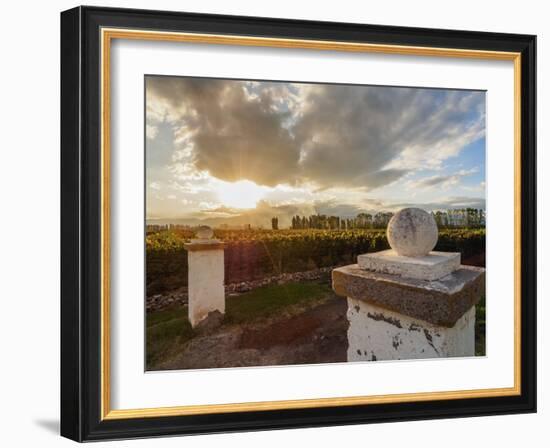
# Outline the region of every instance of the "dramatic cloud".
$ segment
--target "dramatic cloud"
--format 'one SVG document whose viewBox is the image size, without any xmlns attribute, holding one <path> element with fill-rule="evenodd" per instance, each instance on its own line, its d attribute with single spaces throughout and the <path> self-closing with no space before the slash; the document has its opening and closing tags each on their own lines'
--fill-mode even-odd
<svg viewBox="0 0 550 448">
<path fill-rule="evenodd" d="M 486 205 L 486 201 L 485 198 L 473 197 L 459 196 L 457 197 L 452 197 L 442 198 L 436 201 L 427 203 L 416 203 L 412 202 L 400 203 L 394 203 L 392 208 L 396 210 L 407 207 L 419 207 L 429 211 L 436 210 L 440 210 L 457 209 L 468 208 L 485 209 Z"/>
<path fill-rule="evenodd" d="M 153 111 L 164 110 L 163 116 L 172 121 L 176 128 L 176 136 L 183 145 L 189 145 L 193 165 L 196 169 L 207 171 L 214 177 L 228 181 L 247 179 L 262 185 L 274 186 L 281 183 L 292 183 L 296 178 L 300 153 L 298 144 L 284 124 L 290 116 L 288 109 L 280 106 L 278 99 L 285 95 L 279 90 L 286 90 L 289 98 L 293 94 L 285 84 L 263 83 L 260 90 L 252 83 L 206 79 L 152 77 L 147 79 L 147 98 Z M 154 119 L 148 125 L 154 127 Z"/>
<path fill-rule="evenodd" d="M 446 189 L 455 186 L 459 185 L 463 178 L 469 176 L 478 172 L 478 168 L 474 168 L 469 170 L 461 170 L 454 174 L 438 175 L 427 177 L 414 181 L 408 182 L 407 186 L 412 189 L 438 188 L 442 189 Z"/>
<path fill-rule="evenodd" d="M 401 207 L 416 205 L 430 210 L 467 207 L 484 208 L 484 199 L 465 195 L 484 195 L 484 175 L 485 93 L 478 91 L 246 81 L 157 76 L 147 76 L 146 81 L 146 141 L 147 219 L 177 218 L 188 223 L 270 226 L 272 216 L 278 216 L 280 227 L 289 226 L 293 215 L 321 214 L 351 217 L 363 212 L 394 211 Z"/>
<path fill-rule="evenodd" d="M 174 157 L 176 163 L 187 164 L 187 169 L 207 171 L 211 176 L 228 181 L 247 179 L 260 185 L 273 186 L 280 184 L 299 185 L 305 182 L 315 184 L 318 188 L 349 187 L 371 189 L 390 184 L 412 170 L 423 168 L 440 168 L 442 161 L 458 154 L 462 148 L 483 136 L 485 127 L 484 93 L 478 92 L 408 88 L 256 82 L 174 77 L 147 77 L 147 135 L 154 139 L 158 123 L 168 121 L 174 126 L 175 142 L 179 145 Z"/>
<path fill-rule="evenodd" d="M 315 210 L 317 214 L 332 216 L 337 216 L 349 218 L 357 216 L 360 213 L 375 213 L 379 211 L 388 211 L 394 209 L 391 205 L 383 201 L 369 198 L 364 198 L 360 204 L 341 203 L 335 200 L 327 201 L 318 201 L 314 203 Z"/>
<path fill-rule="evenodd" d="M 311 87 L 305 96 L 303 109 L 295 131 L 302 144 L 302 172 L 305 177 L 320 184 L 324 187 L 345 186 L 376 188 L 397 180 L 418 164 L 417 160 L 408 163 L 390 164 L 410 148 L 425 149 L 442 140 L 450 138 L 444 130 L 450 117 L 443 114 L 436 119 L 430 117 L 439 109 L 446 106 L 445 102 L 452 102 L 451 95 L 432 90 L 399 88 L 323 85 Z"/>
</svg>

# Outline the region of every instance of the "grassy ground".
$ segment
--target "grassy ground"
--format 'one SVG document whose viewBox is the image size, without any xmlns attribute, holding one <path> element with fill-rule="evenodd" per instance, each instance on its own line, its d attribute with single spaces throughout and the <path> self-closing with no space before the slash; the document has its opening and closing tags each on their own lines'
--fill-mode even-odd
<svg viewBox="0 0 550 448">
<path fill-rule="evenodd" d="M 250 323 L 258 319 L 267 318 L 312 304 L 323 299 L 332 292 L 329 285 L 315 282 L 298 282 L 281 285 L 272 285 L 256 289 L 243 295 L 227 298 L 226 306 L 225 324 L 235 324 Z M 147 348 L 147 368 L 151 369 L 155 365 L 176 355 L 180 352 L 184 344 L 194 336 L 194 332 L 188 320 L 186 307 L 178 307 L 147 314 L 146 328 Z M 476 307 L 476 341 L 475 352 L 476 356 L 485 356 L 485 296 Z"/>
<path fill-rule="evenodd" d="M 146 359 L 147 369 L 149 369 L 155 364 L 177 354 L 179 348 L 193 336 L 193 331 L 187 317 L 187 307 L 179 307 L 151 313 L 147 313 L 146 328 Z"/>
<path fill-rule="evenodd" d="M 248 293 L 228 299 L 226 305 L 226 314 L 225 318 L 228 323 L 239 323 L 248 322 L 255 319 L 269 317 L 274 315 L 292 306 L 296 306 L 305 305 L 319 300 L 332 293 L 332 291 L 329 285 L 315 282 L 296 282 L 280 285 L 272 285 L 265 287 L 259 288 Z"/>
<path fill-rule="evenodd" d="M 329 285 L 313 282 L 298 282 L 281 285 L 272 285 L 256 289 L 252 291 L 226 300 L 226 307 L 225 324 L 239 324 L 273 316 L 285 311 L 289 311 L 294 307 L 299 307 L 313 303 L 322 299 L 332 292 Z M 147 314 L 146 329 L 147 346 L 146 348 L 148 368 L 177 354 L 185 343 L 193 337 L 194 333 L 187 317 L 187 307 L 178 307 Z"/>
</svg>

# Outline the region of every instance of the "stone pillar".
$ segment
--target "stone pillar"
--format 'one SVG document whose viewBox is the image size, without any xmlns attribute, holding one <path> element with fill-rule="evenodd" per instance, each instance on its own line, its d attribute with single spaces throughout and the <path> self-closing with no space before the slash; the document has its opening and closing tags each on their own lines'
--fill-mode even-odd
<svg viewBox="0 0 550 448">
<path fill-rule="evenodd" d="M 188 314 L 190 323 L 194 327 L 214 312 L 225 313 L 224 268 L 224 244 L 219 240 L 212 238 L 213 230 L 205 226 L 200 228 L 197 234 L 198 238 L 185 245 L 185 248 L 188 252 Z"/>
<path fill-rule="evenodd" d="M 437 240 L 437 227 L 431 215 L 419 209 L 404 209 L 394 216 L 388 226 L 388 238 L 392 249 L 358 256 L 358 263 L 335 269 L 332 274 L 333 288 L 338 295 L 346 297 L 348 302 L 348 361 L 385 360 L 475 356 L 475 306 L 485 291 L 485 269 L 461 265 L 459 253 L 432 252 Z M 408 255 L 402 255 L 403 244 Z"/>
</svg>

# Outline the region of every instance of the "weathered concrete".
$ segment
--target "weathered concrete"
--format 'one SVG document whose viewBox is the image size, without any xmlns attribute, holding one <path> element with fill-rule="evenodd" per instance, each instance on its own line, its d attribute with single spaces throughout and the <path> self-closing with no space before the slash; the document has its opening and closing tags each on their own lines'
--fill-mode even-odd
<svg viewBox="0 0 550 448">
<path fill-rule="evenodd" d="M 407 256 L 422 256 L 428 254 L 436 245 L 438 237 L 438 230 L 437 225 L 432 215 L 421 209 L 417 208 L 404 208 L 396 213 L 391 219 L 387 228 L 387 236 L 390 247 L 400 255 Z"/>
<path fill-rule="evenodd" d="M 188 286 L 188 314 L 190 323 L 194 327 L 196 326 L 211 313 L 217 311 L 223 315 L 225 311 L 224 270 L 224 254 L 223 243 L 217 240 L 199 239 L 185 245 L 185 247 L 188 251 L 188 273 L 189 277 Z"/>
<path fill-rule="evenodd" d="M 424 256 L 410 257 L 399 255 L 393 249 L 378 252 L 359 255 L 357 258 L 358 264 L 361 269 L 419 279 L 428 280 L 437 280 L 450 274 L 460 268 L 460 253 L 444 252 L 439 252 L 433 251 Z"/>
<path fill-rule="evenodd" d="M 339 295 L 368 303 L 416 319 L 424 320 L 436 326 L 453 327 L 459 319 L 479 301 L 485 290 L 485 269 L 463 265 L 451 274 L 438 280 L 432 281 L 411 278 L 363 270 L 355 264 L 334 269 L 332 273 L 333 290 Z"/>
<path fill-rule="evenodd" d="M 348 298 L 348 307 L 347 316 L 349 321 L 348 336 L 348 348 L 347 357 L 348 361 L 366 361 L 433 358 L 444 357 L 456 357 L 475 356 L 475 307 L 471 307 L 451 328 L 434 325 L 428 322 L 403 315 L 360 300 Z"/>
</svg>

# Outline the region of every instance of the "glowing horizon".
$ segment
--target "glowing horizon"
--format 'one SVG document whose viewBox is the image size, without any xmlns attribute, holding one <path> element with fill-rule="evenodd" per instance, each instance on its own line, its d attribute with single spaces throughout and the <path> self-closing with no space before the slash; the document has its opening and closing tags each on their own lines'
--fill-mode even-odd
<svg viewBox="0 0 550 448">
<path fill-rule="evenodd" d="M 405 206 L 419 206 L 428 210 L 459 208 L 485 208 L 485 92 L 436 89 L 223 80 L 196 78 L 147 76 L 146 81 L 146 182 L 146 216 L 148 220 L 179 220 L 232 223 L 247 220 L 268 226 L 271 217 L 280 215 L 284 223 L 293 214 L 322 214 L 352 217 L 361 212 L 392 211 Z"/>
</svg>

